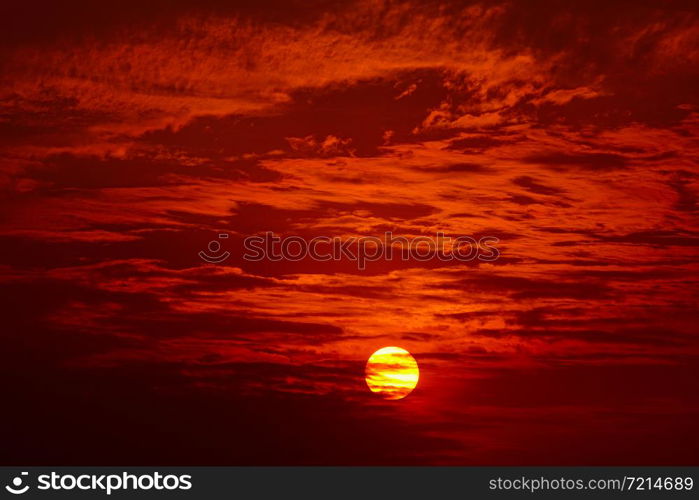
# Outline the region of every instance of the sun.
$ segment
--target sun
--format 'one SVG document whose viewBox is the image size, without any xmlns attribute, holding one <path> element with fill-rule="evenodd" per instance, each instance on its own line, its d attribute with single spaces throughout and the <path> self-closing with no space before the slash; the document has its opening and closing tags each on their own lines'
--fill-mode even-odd
<svg viewBox="0 0 699 500">
<path fill-rule="evenodd" d="M 418 383 L 419 375 L 418 364 L 412 355 L 406 350 L 399 347 L 391 346 L 379 349 L 371 355 L 367 362 L 365 373 L 366 382 L 370 390 L 386 399 L 393 400 L 402 399 L 412 392 Z"/>
</svg>

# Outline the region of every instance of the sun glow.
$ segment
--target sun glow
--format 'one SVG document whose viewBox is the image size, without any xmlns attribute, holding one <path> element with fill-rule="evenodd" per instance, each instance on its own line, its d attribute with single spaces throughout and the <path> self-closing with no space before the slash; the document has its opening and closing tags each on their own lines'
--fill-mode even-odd
<svg viewBox="0 0 699 500">
<path fill-rule="evenodd" d="M 367 362 L 365 373 L 366 382 L 370 390 L 386 399 L 395 400 L 404 398 L 411 393 L 418 383 L 419 375 L 419 369 L 416 361 L 408 351 L 399 347 L 389 346 L 378 350 L 371 355 Z"/>
</svg>

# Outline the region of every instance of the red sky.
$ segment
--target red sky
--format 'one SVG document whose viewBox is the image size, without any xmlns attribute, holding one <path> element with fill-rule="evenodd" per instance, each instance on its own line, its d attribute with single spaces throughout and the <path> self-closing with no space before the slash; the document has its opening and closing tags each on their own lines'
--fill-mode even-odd
<svg viewBox="0 0 699 500">
<path fill-rule="evenodd" d="M 6 2 L 0 13 L 0 211 L 3 419 L 12 433 L 3 444 L 3 464 L 316 464 L 613 465 L 688 464 L 697 462 L 698 375 L 697 300 L 699 129 L 699 22 L 691 2 L 545 2 L 223 2 L 123 2 Z M 374 262 L 361 272 L 353 262 L 248 262 L 242 259 L 242 239 L 266 231 L 297 236 L 380 236 L 386 231 L 410 237 L 437 234 L 498 236 L 501 258 L 492 263 Z M 407 348 L 420 364 L 420 384 L 404 401 L 382 401 L 368 391 L 363 376 L 368 355 L 387 344 Z M 218 265 L 204 264 L 197 254 L 222 231 L 232 258 Z"/>
</svg>

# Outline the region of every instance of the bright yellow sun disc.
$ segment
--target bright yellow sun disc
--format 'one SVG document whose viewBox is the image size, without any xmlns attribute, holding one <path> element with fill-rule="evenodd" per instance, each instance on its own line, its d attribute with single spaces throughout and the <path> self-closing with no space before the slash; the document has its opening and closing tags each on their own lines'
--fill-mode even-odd
<svg viewBox="0 0 699 500">
<path fill-rule="evenodd" d="M 419 371 L 417 363 L 413 356 L 407 351 L 399 347 L 389 346 L 378 350 L 371 355 L 367 362 L 365 373 L 366 382 L 370 390 L 386 399 L 395 400 L 404 398 L 416 387 L 419 377 Z"/>
</svg>

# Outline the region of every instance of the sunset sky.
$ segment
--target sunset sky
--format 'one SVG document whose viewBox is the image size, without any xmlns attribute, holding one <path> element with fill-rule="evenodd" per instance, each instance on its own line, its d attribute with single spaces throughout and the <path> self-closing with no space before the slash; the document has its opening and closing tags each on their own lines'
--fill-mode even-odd
<svg viewBox="0 0 699 500">
<path fill-rule="evenodd" d="M 0 6 L 0 223 L 1 381 L 5 435 L 0 456 L 2 464 L 391 465 L 676 465 L 699 460 L 699 310 L 699 14 L 694 2 L 588 1 L 573 7 L 567 2 L 201 1 L 9 1 Z M 361 270 L 351 261 L 250 262 L 243 259 L 243 238 L 268 231 L 305 238 L 398 235 L 496 236 L 501 257 L 494 262 L 378 261 Z M 419 363 L 420 382 L 409 397 L 386 402 L 367 388 L 364 364 L 372 353 L 386 345 L 407 349 Z M 222 232 L 230 235 L 220 245 L 232 255 L 221 264 L 204 263 L 198 254 Z"/>
</svg>

